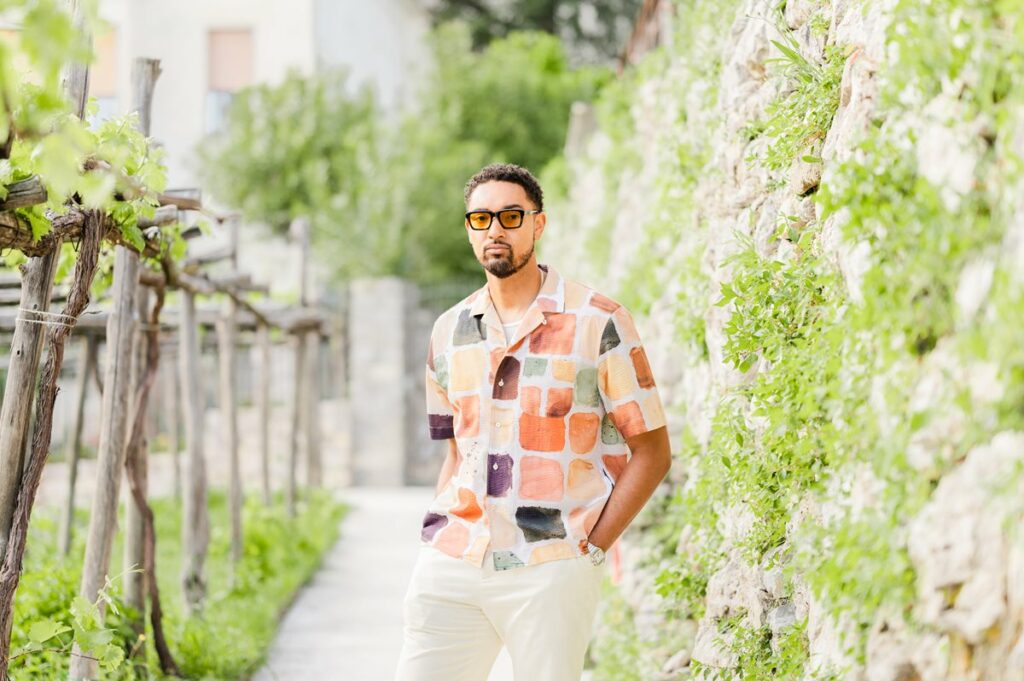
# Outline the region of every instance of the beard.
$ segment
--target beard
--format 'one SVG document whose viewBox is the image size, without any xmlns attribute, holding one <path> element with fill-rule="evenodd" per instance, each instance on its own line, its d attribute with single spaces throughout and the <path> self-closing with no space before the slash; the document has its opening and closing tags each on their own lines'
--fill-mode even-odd
<svg viewBox="0 0 1024 681">
<path fill-rule="evenodd" d="M 515 252 L 510 245 L 508 251 L 500 255 L 489 255 L 485 253 L 481 256 L 480 261 L 486 271 L 498 278 L 502 279 L 510 276 L 521 270 L 529 261 L 533 255 L 535 246 L 531 243 L 529 250 L 521 257 L 517 257 Z"/>
</svg>

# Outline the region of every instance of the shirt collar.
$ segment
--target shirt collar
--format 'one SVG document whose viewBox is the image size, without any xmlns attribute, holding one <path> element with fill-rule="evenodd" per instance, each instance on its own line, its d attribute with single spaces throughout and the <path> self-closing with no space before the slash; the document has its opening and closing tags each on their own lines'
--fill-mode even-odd
<svg viewBox="0 0 1024 681">
<path fill-rule="evenodd" d="M 548 273 L 537 296 L 527 310 L 509 347 L 513 346 L 523 337 L 530 333 L 538 325 L 544 322 L 546 315 L 564 312 L 565 288 L 564 280 L 553 266 L 538 263 L 538 267 Z M 486 283 L 475 295 L 470 310 L 470 314 L 483 320 L 485 325 L 496 330 L 500 337 L 503 333 L 502 325 L 494 306 Z"/>
<path fill-rule="evenodd" d="M 538 267 L 548 273 L 535 300 L 531 303 L 531 307 L 536 306 L 544 313 L 564 313 L 564 281 L 556 269 L 550 265 L 538 263 Z M 470 314 L 477 317 L 484 315 L 489 309 L 493 310 L 493 303 L 486 283 L 475 295 L 472 304 Z"/>
</svg>

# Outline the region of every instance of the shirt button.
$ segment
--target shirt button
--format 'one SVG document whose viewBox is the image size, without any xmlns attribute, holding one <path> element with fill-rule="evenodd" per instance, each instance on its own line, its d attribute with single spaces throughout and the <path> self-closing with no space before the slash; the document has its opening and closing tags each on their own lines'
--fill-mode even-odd
<svg viewBox="0 0 1024 681">
<path fill-rule="evenodd" d="M 499 386 L 503 386 L 504 384 L 504 383 L 503 379 L 500 379 L 498 383 Z"/>
<path fill-rule="evenodd" d="M 498 464 L 496 463 L 494 463 L 492 467 L 494 471 L 498 469 Z"/>
</svg>

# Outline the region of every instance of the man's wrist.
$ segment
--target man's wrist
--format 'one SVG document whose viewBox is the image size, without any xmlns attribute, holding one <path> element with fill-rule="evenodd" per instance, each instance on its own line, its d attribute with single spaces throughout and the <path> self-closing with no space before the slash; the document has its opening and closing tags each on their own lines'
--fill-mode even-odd
<svg viewBox="0 0 1024 681">
<path fill-rule="evenodd" d="M 605 559 L 605 550 L 601 547 L 587 540 L 582 540 L 580 543 L 581 552 L 595 565 L 601 565 Z"/>
</svg>

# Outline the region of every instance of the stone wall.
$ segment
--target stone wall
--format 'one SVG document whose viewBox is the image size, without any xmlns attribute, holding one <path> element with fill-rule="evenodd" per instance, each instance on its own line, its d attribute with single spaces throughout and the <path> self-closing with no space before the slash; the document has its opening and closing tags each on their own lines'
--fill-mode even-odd
<svg viewBox="0 0 1024 681">
<path fill-rule="evenodd" d="M 1024 679 L 1024 545 L 1017 529 L 1024 514 L 1024 357 L 1015 347 L 1024 327 L 1024 184 L 1019 164 L 1024 147 L 1024 108 L 1019 15 L 978 2 L 745 1 L 677 3 L 677 30 L 672 43 L 624 76 L 617 102 L 575 108 L 567 154 L 568 192 L 552 201 L 540 258 L 614 296 L 634 310 L 665 402 L 677 458 L 669 477 L 622 541 L 623 574 L 603 605 L 601 630 L 591 652 L 601 678 L 836 678 L 872 681 Z M 820 384 L 820 408 L 805 420 L 780 414 L 815 402 L 788 392 L 819 387 L 813 372 L 801 380 L 790 347 L 835 348 L 843 359 Z M 763 318 L 774 322 L 744 367 L 736 364 Z M 751 500 L 774 480 L 782 491 L 768 506 Z M 776 542 L 758 543 L 766 523 L 784 528 Z M 726 425 L 750 436 L 726 447 L 721 438 Z M 767 293 L 763 302 L 736 294 L 740 285 Z M 777 430 L 793 422 L 803 430 L 789 440 Z M 802 329 L 831 335 L 832 340 L 804 339 Z M 801 455 L 815 471 L 786 465 Z"/>
<path fill-rule="evenodd" d="M 358 485 L 435 485 L 445 454 L 443 443 L 431 440 L 426 426 L 424 368 L 430 332 L 438 314 L 466 294 L 467 282 L 458 282 L 453 286 L 423 290 L 412 283 L 393 277 L 354 280 L 350 288 L 348 323 L 348 394 L 351 405 L 352 481 Z"/>
</svg>

